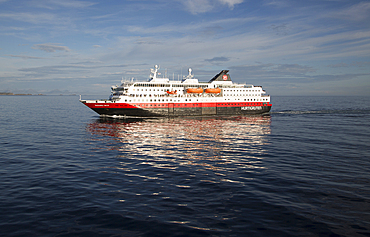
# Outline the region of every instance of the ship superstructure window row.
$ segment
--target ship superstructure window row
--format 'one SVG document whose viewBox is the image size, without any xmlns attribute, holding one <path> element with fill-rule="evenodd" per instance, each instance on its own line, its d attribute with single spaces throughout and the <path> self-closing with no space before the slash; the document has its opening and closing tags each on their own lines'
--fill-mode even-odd
<svg viewBox="0 0 370 237">
<path fill-rule="evenodd" d="M 135 87 L 163 87 L 167 88 L 174 87 L 196 87 L 207 88 L 208 86 L 206 83 L 205 85 L 199 84 L 163 84 L 145 83 L 138 83 L 136 84 L 124 84 L 125 87 L 131 87 L 133 85 Z"/>
</svg>

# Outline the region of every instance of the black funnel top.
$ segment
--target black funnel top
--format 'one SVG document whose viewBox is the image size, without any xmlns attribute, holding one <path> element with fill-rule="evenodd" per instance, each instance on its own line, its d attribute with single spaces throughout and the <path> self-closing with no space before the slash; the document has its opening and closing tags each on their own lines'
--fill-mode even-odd
<svg viewBox="0 0 370 237">
<path fill-rule="evenodd" d="M 214 81 L 231 81 L 230 75 L 226 74 L 230 71 L 228 70 L 223 70 L 220 72 L 212 78 L 209 82 L 210 83 Z"/>
</svg>

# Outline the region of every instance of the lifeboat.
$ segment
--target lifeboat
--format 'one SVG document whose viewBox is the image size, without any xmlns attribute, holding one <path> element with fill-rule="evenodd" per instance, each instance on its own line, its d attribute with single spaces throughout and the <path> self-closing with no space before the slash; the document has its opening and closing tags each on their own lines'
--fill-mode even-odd
<svg viewBox="0 0 370 237">
<path fill-rule="evenodd" d="M 205 93 L 220 93 L 221 91 L 221 89 L 219 88 L 207 88 L 205 91 Z"/>
<path fill-rule="evenodd" d="M 169 94 L 176 94 L 177 92 L 177 90 L 173 91 L 165 91 Z"/>
<path fill-rule="evenodd" d="M 187 89 L 187 93 L 202 93 L 203 91 L 204 90 L 200 87 L 198 88 L 189 88 Z"/>
</svg>

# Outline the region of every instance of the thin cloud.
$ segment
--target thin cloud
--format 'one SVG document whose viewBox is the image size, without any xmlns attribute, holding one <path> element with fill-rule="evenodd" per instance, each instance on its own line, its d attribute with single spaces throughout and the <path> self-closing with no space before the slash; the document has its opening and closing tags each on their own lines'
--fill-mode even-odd
<svg viewBox="0 0 370 237">
<path fill-rule="evenodd" d="M 297 64 L 278 64 L 268 63 L 266 64 L 260 63 L 253 65 L 247 65 L 233 66 L 229 68 L 237 74 L 242 75 L 248 75 L 248 78 L 258 78 L 260 77 L 265 79 L 263 80 L 270 79 L 283 78 L 287 79 L 288 78 L 296 80 L 303 77 L 304 78 L 310 77 L 309 74 L 317 71 L 309 66 Z"/>
<path fill-rule="evenodd" d="M 35 1 L 33 2 L 33 6 L 41 8 L 44 8 L 53 10 L 57 8 L 63 7 L 66 8 L 84 8 L 89 7 L 93 5 L 98 4 L 96 3 L 86 1 L 82 1 L 64 0 L 62 1 L 58 0 L 42 0 L 40 1 Z"/>
<path fill-rule="evenodd" d="M 233 9 L 235 5 L 239 4 L 243 2 L 243 0 L 219 0 L 221 3 L 226 4 L 228 5 L 230 9 Z"/>
<path fill-rule="evenodd" d="M 50 3 L 64 7 L 73 8 L 83 8 L 91 6 L 97 4 L 97 3 L 90 2 L 84 1 L 79 1 L 71 0 L 73 1 L 67 0 L 62 0 L 64 1 L 56 0 L 51 0 Z"/>
<path fill-rule="evenodd" d="M 350 66 L 346 63 L 339 63 L 337 64 L 332 64 L 327 66 L 327 67 L 334 68 L 339 68 L 348 67 Z"/>
<path fill-rule="evenodd" d="M 366 67 L 370 66 L 370 62 L 354 62 L 350 64 L 346 63 L 331 64 L 326 67 L 335 68 L 352 67 L 358 67 L 362 68 L 362 67 L 366 68 Z"/>
<path fill-rule="evenodd" d="M 14 12 L 12 13 L 0 13 L 0 18 L 6 18 L 11 19 L 17 21 L 21 21 L 35 24 L 46 23 L 51 24 L 54 22 L 55 18 L 56 17 L 52 14 L 46 13 L 39 13 L 19 12 Z"/>
<path fill-rule="evenodd" d="M 361 2 L 341 11 L 336 14 L 337 17 L 343 18 L 349 20 L 362 21 L 369 18 L 370 14 L 370 2 Z"/>
<path fill-rule="evenodd" d="M 228 5 L 228 6 L 231 10 L 235 7 L 234 6 L 243 2 L 243 0 L 180 0 L 186 8 L 189 11 L 194 15 L 211 11 L 217 7 L 217 5 Z"/>
<path fill-rule="evenodd" d="M 5 55 L 7 56 L 20 58 L 25 59 L 45 59 L 42 57 L 36 57 L 32 56 L 18 55 Z"/>
<path fill-rule="evenodd" d="M 205 59 L 204 61 L 212 63 L 217 62 L 215 63 L 220 62 L 225 62 L 229 61 L 229 58 L 225 57 L 215 57 L 211 59 Z"/>
<path fill-rule="evenodd" d="M 184 0 L 186 1 L 182 1 L 187 10 L 191 12 L 191 13 L 195 15 L 195 14 L 204 13 L 209 11 L 212 10 L 213 6 L 211 4 L 209 0 Z"/>
<path fill-rule="evenodd" d="M 72 51 L 66 46 L 61 46 L 57 44 L 38 44 L 31 47 L 34 49 L 38 49 L 46 52 L 50 52 L 63 51 L 67 52 Z"/>
<path fill-rule="evenodd" d="M 265 0 L 264 3 L 265 6 L 273 6 L 279 8 L 286 7 L 290 4 L 285 1 L 277 0 Z"/>
</svg>

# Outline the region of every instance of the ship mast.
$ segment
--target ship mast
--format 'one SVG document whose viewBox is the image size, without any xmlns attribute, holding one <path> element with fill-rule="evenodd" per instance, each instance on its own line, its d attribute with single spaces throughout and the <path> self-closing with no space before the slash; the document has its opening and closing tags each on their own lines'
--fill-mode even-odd
<svg viewBox="0 0 370 237">
<path fill-rule="evenodd" d="M 153 66 L 155 67 L 155 69 L 151 69 L 151 71 L 152 75 L 150 75 L 150 78 L 155 80 L 157 77 L 157 73 L 159 69 L 159 66 L 157 65 Z"/>
</svg>

